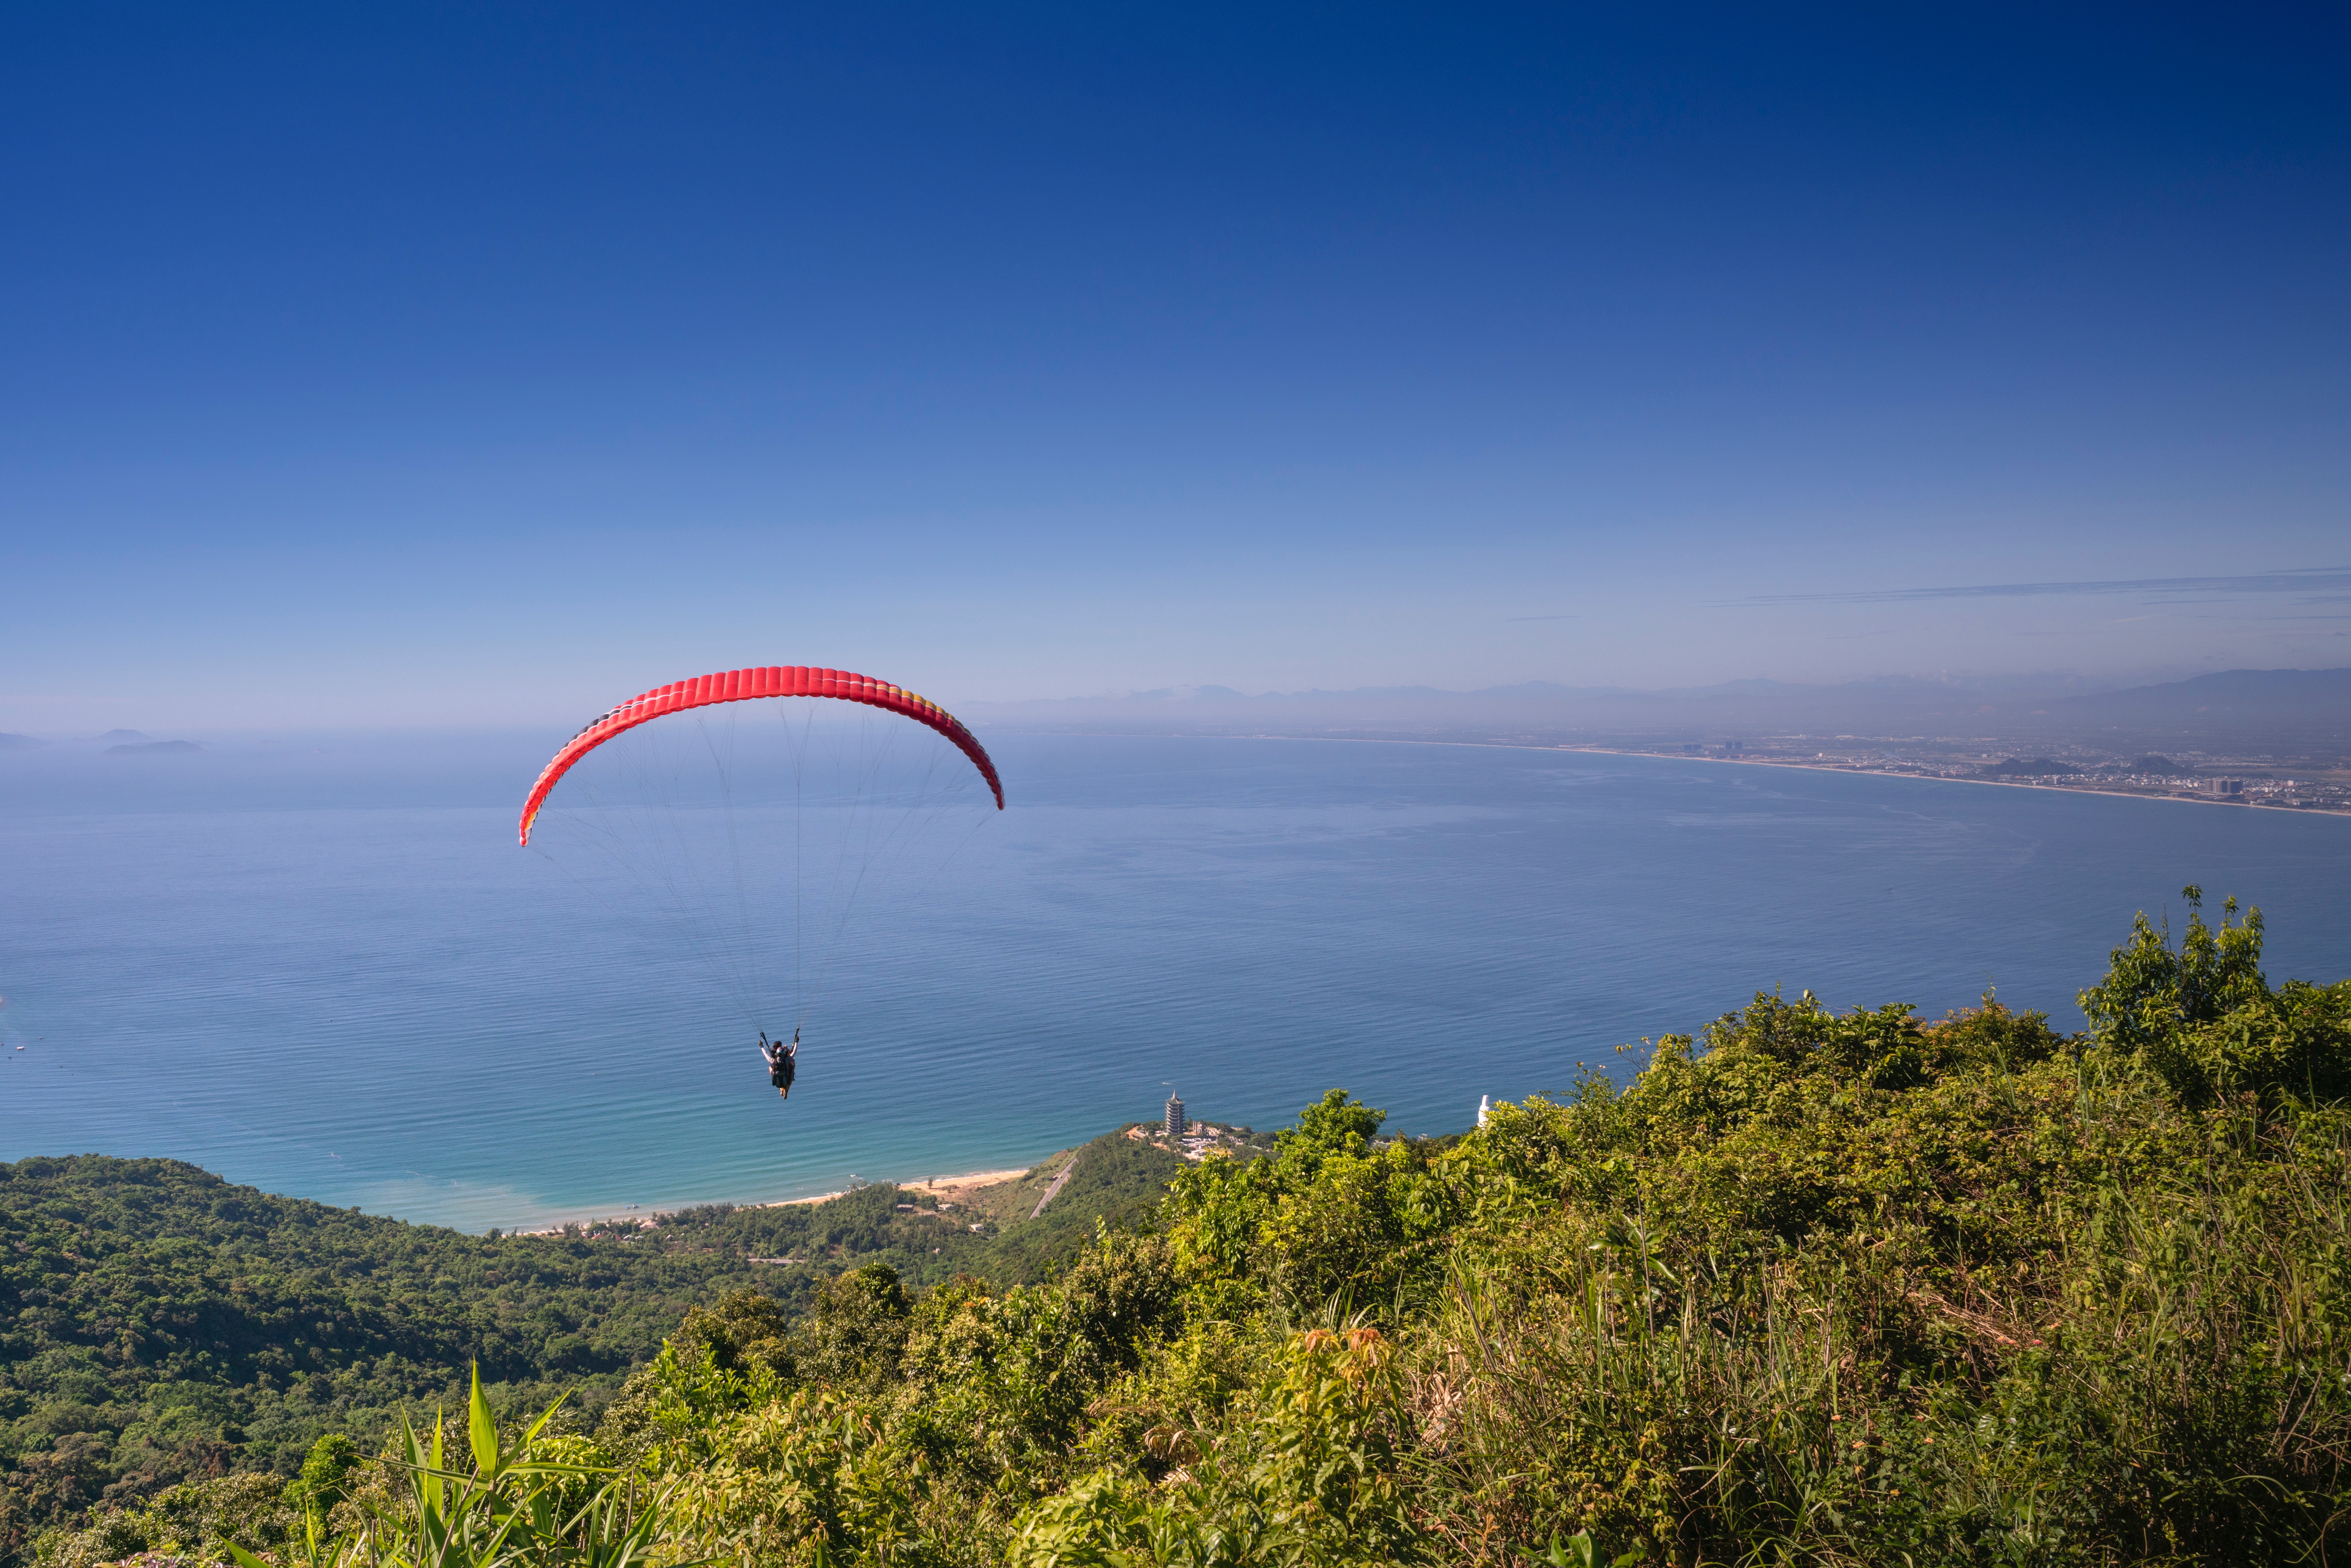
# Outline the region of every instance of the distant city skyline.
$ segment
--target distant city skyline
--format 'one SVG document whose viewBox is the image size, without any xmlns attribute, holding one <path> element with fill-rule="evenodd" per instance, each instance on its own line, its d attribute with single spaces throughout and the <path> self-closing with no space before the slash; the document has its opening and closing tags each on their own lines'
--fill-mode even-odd
<svg viewBox="0 0 2351 1568">
<path fill-rule="evenodd" d="M 2350 666 L 2351 127 L 2340 19 L 2321 10 L 2208 14 L 1635 15 L 1509 6 L 1468 13 L 643 10 L 591 5 L 559 11 L 19 10 L 0 20 L 6 351 L 0 354 L 0 732 L 556 725 L 668 678 L 749 664 L 822 663 L 879 674 L 955 706 L 1216 685 L 1254 693 L 1527 683 L 1650 688 L 1954 674 L 2138 684 L 2219 670 Z"/>
</svg>

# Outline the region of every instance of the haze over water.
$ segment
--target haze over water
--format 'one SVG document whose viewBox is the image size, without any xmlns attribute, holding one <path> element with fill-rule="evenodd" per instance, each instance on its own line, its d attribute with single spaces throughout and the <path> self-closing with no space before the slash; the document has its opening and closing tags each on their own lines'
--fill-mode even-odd
<svg viewBox="0 0 2351 1568">
<path fill-rule="evenodd" d="M 288 750 L 263 769 L 230 758 L 9 760 L 1 824 L 0 1159 L 89 1151 L 184 1158 L 263 1188 L 473 1229 L 701 1201 L 775 1199 L 883 1179 L 1020 1165 L 1156 1110 L 1173 1082 L 1198 1116 L 1273 1126 L 1333 1084 L 1390 1110 L 1390 1129 L 1427 1134 L 1467 1126 L 1479 1099 L 1567 1089 L 1583 1063 L 1622 1076 L 1635 1064 L 1614 1046 L 1700 1026 L 1762 988 L 1813 989 L 1835 1008 L 1907 1000 L 1929 1015 L 1998 992 L 2078 1028 L 2074 993 L 2096 977 L 2137 907 L 2183 919 L 2182 883 L 2262 904 L 2271 924 L 2267 973 L 2330 981 L 2351 970 L 2351 820 L 2156 801 L 1664 759 L 1482 747 L 1297 741 L 989 737 L 1013 800 L 839 964 L 789 1105 L 767 1088 L 740 1014 L 681 948 L 687 934 L 624 895 L 599 896 L 512 843 L 524 741 L 381 768 Z"/>
</svg>

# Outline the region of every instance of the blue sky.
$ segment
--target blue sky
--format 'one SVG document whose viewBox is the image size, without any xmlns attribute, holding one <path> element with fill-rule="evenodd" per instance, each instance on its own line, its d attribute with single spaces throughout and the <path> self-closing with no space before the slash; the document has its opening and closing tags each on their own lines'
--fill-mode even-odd
<svg viewBox="0 0 2351 1568">
<path fill-rule="evenodd" d="M 1 21 L 0 729 L 574 723 L 620 695 L 698 670 L 778 661 L 863 667 L 953 703 L 1203 684 L 1264 689 L 1553 681 L 1643 685 L 2036 670 L 2135 679 L 2236 666 L 2350 664 L 2351 109 L 2343 26 L 2326 9 L 1986 11 L 1921 21 L 1872 9 L 556 6 L 13 7 Z"/>
</svg>

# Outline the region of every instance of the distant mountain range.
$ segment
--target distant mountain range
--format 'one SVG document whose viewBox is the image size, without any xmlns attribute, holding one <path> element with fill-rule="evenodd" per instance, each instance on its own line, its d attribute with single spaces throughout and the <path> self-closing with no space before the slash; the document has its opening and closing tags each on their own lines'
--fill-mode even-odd
<svg viewBox="0 0 2351 1568">
<path fill-rule="evenodd" d="M 2351 725 L 2351 669 L 2220 672 L 2179 682 L 2062 699 L 2058 706 L 2065 716 L 2094 724 L 2176 727 L 2185 733 L 2204 729 L 2323 730 L 2340 737 Z"/>
<path fill-rule="evenodd" d="M 1070 732 L 1405 736 L 1698 741 L 1742 735 L 1815 734 L 1851 737 L 2028 737 L 2153 750 L 2158 745 L 2351 747 L 2351 669 L 2223 672 L 2161 685 L 2097 692 L 2086 680 L 2043 679 L 1959 683 L 1901 676 L 1823 686 L 1751 679 L 1698 688 L 1650 691 L 1534 682 L 1462 692 L 1418 686 L 1249 695 L 1220 686 L 1174 688 L 1094 698 L 965 706 L 966 716 L 987 727 Z"/>
</svg>

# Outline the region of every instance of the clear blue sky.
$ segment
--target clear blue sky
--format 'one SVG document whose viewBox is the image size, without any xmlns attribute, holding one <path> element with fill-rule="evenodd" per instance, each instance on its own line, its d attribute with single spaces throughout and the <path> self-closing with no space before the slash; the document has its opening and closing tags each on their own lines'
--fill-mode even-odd
<svg viewBox="0 0 2351 1568">
<path fill-rule="evenodd" d="M 955 702 L 1216 683 L 1252 691 L 1423 682 L 1666 685 L 1954 671 L 2168 675 L 2225 666 L 2350 664 L 2351 57 L 2339 9 L 1965 9 L 1923 23 L 1887 8 L 623 6 L 11 6 L 0 23 L 0 729 L 571 721 L 656 681 L 748 662 L 863 667 Z"/>
</svg>

